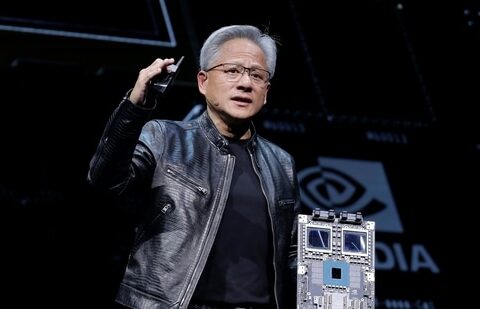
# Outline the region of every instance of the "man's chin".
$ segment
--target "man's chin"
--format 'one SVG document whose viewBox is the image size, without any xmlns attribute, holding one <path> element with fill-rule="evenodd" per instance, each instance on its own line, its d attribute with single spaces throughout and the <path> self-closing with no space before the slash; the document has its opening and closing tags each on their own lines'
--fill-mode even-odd
<svg viewBox="0 0 480 309">
<path fill-rule="evenodd" d="M 240 121 L 246 121 L 251 119 L 254 115 L 254 113 L 245 111 L 234 111 L 228 113 L 229 117 L 233 120 Z"/>
</svg>

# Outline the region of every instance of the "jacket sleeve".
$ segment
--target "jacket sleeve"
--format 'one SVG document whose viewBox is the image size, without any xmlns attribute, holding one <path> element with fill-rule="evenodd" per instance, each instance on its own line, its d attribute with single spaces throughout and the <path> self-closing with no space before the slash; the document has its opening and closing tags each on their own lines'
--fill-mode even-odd
<svg viewBox="0 0 480 309">
<path fill-rule="evenodd" d="M 88 183 L 97 188 L 107 189 L 119 194 L 126 188 L 133 178 L 141 176 L 141 172 L 133 166 L 132 161 L 133 156 L 140 135 L 143 127 L 150 117 L 153 108 L 146 108 L 135 105 L 125 98 L 113 112 L 108 121 L 96 150 L 90 162 L 87 178 Z M 148 158 L 144 162 L 148 166 Z"/>
<path fill-rule="evenodd" d="M 297 266 L 298 258 L 297 260 L 298 246 L 298 216 L 301 211 L 300 189 L 299 187 L 297 174 L 295 164 L 295 162 L 292 158 L 293 180 L 293 187 L 295 191 L 295 195 L 296 197 L 293 212 L 294 217 L 292 225 L 292 232 L 290 242 L 290 249 L 288 255 L 288 263 L 290 274 L 290 279 L 292 286 L 296 286 L 297 282 Z"/>
</svg>

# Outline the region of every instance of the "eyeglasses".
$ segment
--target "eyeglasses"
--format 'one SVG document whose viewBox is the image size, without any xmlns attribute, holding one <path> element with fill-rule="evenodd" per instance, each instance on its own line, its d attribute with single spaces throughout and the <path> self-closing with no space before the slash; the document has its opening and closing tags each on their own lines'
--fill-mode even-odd
<svg viewBox="0 0 480 309">
<path fill-rule="evenodd" d="M 229 63 L 223 63 L 206 70 L 208 72 L 214 70 L 223 71 L 228 81 L 234 82 L 239 81 L 245 72 L 248 71 L 248 75 L 253 83 L 259 86 L 264 86 L 269 82 L 270 78 L 270 72 L 262 69 L 256 68 L 247 68 L 239 64 Z"/>
</svg>

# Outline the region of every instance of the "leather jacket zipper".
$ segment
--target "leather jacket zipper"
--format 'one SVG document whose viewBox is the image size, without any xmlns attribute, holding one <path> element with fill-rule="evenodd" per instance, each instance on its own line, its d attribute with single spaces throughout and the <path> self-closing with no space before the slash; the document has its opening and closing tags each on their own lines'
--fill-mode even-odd
<svg viewBox="0 0 480 309">
<path fill-rule="evenodd" d="M 173 177 L 180 180 L 183 183 L 189 185 L 189 187 L 191 187 L 196 191 L 203 195 L 206 195 L 207 193 L 207 189 L 199 185 L 190 179 L 177 172 L 170 168 L 167 168 L 166 172 L 172 176 Z"/>
<path fill-rule="evenodd" d="M 200 264 L 202 268 L 202 272 L 216 236 L 226 203 L 229 192 L 235 162 L 235 158 L 229 154 L 228 156 L 225 169 L 225 177 L 220 197 L 214 201 L 219 201 L 213 205 L 213 209 L 211 211 L 211 216 L 206 224 L 208 225 L 205 230 L 208 233 L 204 236 L 206 240 L 201 253 L 197 262 L 191 278 L 188 284 L 183 297 L 180 302 L 179 308 L 188 308 L 184 305 L 189 303 L 194 292 L 194 288 L 200 278 L 201 272 L 197 275 L 200 270 Z M 218 214 L 219 219 L 216 223 L 214 219 Z M 221 210 L 221 215 L 216 213 Z M 215 223 L 214 227 L 211 226 Z M 194 280 L 196 284 L 193 284 Z"/>
<path fill-rule="evenodd" d="M 264 184 L 260 175 L 260 173 L 256 164 L 255 163 L 256 161 L 254 156 L 251 150 L 249 149 L 248 148 L 248 152 L 250 156 L 253 169 L 259 180 L 262 192 L 265 198 L 267 205 L 267 210 L 269 215 L 270 221 L 270 227 L 271 227 L 273 246 L 272 244 L 273 252 L 273 258 L 272 262 L 274 271 L 274 296 L 276 308 L 279 308 L 277 292 L 277 271 L 275 263 L 276 255 L 276 246 L 275 235 L 273 227 L 273 220 L 270 209 L 270 203 L 264 188 Z"/>
</svg>

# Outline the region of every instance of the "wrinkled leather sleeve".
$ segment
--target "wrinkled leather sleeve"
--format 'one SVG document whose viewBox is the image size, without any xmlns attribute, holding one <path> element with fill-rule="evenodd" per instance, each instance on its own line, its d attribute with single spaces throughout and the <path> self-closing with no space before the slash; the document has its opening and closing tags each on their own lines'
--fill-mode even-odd
<svg viewBox="0 0 480 309">
<path fill-rule="evenodd" d="M 289 292 L 288 292 L 290 296 L 288 300 L 289 304 L 289 308 L 295 308 L 296 304 L 296 294 L 298 258 L 297 259 L 298 247 L 298 216 L 301 212 L 301 206 L 300 193 L 297 176 L 295 163 L 292 158 L 292 166 L 294 178 L 294 185 L 296 197 L 296 202 L 294 206 L 294 219 L 292 223 L 292 231 L 291 235 L 289 251 L 288 255 L 289 287 Z"/>
<path fill-rule="evenodd" d="M 125 97 L 111 115 L 105 128 L 96 150 L 90 162 L 88 171 L 87 180 L 91 185 L 97 188 L 106 189 L 119 193 L 124 190 L 131 178 L 136 177 L 134 169 L 131 164 L 134 151 L 143 126 L 148 120 L 154 108 L 144 108 L 132 103 Z"/>
</svg>

